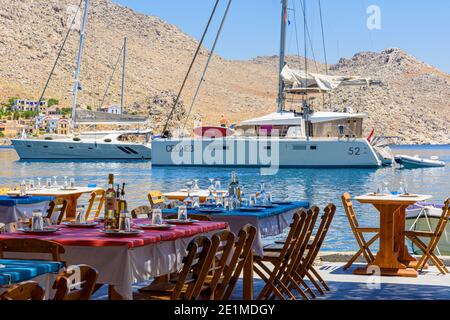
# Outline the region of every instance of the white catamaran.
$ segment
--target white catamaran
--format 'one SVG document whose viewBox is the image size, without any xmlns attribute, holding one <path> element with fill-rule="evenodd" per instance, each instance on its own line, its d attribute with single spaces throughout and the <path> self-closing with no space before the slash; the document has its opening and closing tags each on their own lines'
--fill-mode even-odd
<svg viewBox="0 0 450 320">
<path fill-rule="evenodd" d="M 278 112 L 258 118 L 244 121 L 229 134 L 229 130 L 214 128 L 210 130 L 193 130 L 203 134 L 195 138 L 169 138 L 167 134 L 160 138 L 154 139 L 152 143 L 152 166 L 248 166 L 263 167 L 267 166 L 290 167 L 378 167 L 393 162 L 388 148 L 374 146 L 368 138 L 363 137 L 363 119 L 368 116 L 363 113 L 356 113 L 349 108 L 344 112 L 313 112 L 306 98 L 309 93 L 329 92 L 343 86 L 352 86 L 375 85 L 376 81 L 357 77 L 320 75 L 292 69 L 285 63 L 286 31 L 287 23 L 287 0 L 283 0 L 280 55 L 278 106 Z M 302 96 L 302 112 L 286 111 L 285 106 L 288 96 L 297 97 Z"/>
<path fill-rule="evenodd" d="M 80 88 L 80 71 L 85 39 L 86 22 L 89 8 L 89 0 L 85 0 L 85 6 L 80 37 L 73 93 L 71 128 L 71 134 L 66 136 L 50 136 L 43 139 L 28 139 L 25 134 L 19 139 L 13 139 L 12 143 L 17 153 L 22 160 L 47 160 L 51 159 L 60 160 L 95 160 L 99 159 L 118 160 L 146 160 L 151 159 L 151 130 L 146 129 L 142 130 L 81 132 L 75 135 L 75 129 L 77 125 L 77 95 Z M 134 125 L 146 125 L 147 121 L 134 121 L 131 116 L 124 120 L 119 117 L 110 116 L 112 120 L 100 122 L 79 122 L 85 125 L 119 125 L 123 126 Z M 126 38 L 123 49 L 123 67 L 122 84 L 121 107 L 123 111 L 124 91 L 124 81 L 126 54 Z"/>
</svg>

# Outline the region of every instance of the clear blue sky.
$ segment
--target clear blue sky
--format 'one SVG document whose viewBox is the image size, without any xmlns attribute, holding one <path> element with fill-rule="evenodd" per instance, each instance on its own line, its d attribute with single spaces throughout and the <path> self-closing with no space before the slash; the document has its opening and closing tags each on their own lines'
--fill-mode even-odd
<svg viewBox="0 0 450 320">
<path fill-rule="evenodd" d="M 362 51 L 379 51 L 389 47 L 399 47 L 424 61 L 450 73 L 450 1 L 446 0 L 322 0 L 328 60 L 334 64 L 341 57 L 351 57 L 354 53 Z M 250 59 L 260 55 L 269 55 L 278 54 L 280 25 L 280 0 L 234 0 L 230 12 L 221 40 L 217 48 L 217 53 L 228 59 Z M 176 25 L 194 38 L 199 39 L 215 1 L 211 0 L 113 0 L 113 2 L 130 7 L 140 12 L 157 16 L 170 23 Z M 318 5 L 318 0 L 306 0 L 308 21 L 315 54 L 318 60 L 323 61 L 322 41 Z M 368 30 L 366 23 L 368 16 L 365 11 L 372 3 L 381 7 L 381 30 Z M 290 0 L 290 9 L 297 8 L 297 27 L 301 53 L 303 53 L 303 17 L 299 0 Z M 288 40 L 288 49 L 291 54 L 297 54 L 294 12 L 290 11 L 290 22 Z M 211 32 L 206 45 L 210 48 L 215 32 Z M 221 0 L 221 13 L 225 8 L 226 0 Z M 217 27 L 220 14 L 216 17 L 215 27 Z"/>
</svg>

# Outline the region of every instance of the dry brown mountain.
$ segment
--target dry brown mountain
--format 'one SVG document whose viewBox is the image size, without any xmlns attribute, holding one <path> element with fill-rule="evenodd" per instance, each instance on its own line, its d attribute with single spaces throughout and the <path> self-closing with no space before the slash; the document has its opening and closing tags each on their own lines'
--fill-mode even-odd
<svg viewBox="0 0 450 320">
<path fill-rule="evenodd" d="M 83 91 L 80 96 L 80 105 L 97 107 L 113 68 L 124 37 L 128 37 L 129 45 L 126 97 L 127 110 L 150 114 L 156 125 L 160 125 L 183 79 L 197 42 L 177 28 L 155 17 L 144 15 L 112 3 L 108 0 L 93 0 L 89 16 L 87 40 L 82 70 Z M 403 136 L 404 142 L 419 143 L 449 143 L 448 123 L 450 119 L 450 75 L 419 61 L 399 49 L 389 49 L 379 53 L 360 53 L 349 59 L 342 59 L 338 64 L 331 66 L 331 72 L 367 76 L 382 80 L 385 85 L 364 90 L 356 89 L 346 89 L 327 99 L 324 105 L 320 98 L 315 101 L 316 109 L 329 109 L 335 107 L 351 106 L 356 110 L 369 112 L 367 131 L 376 128 L 380 134 Z M 68 6 L 78 4 L 78 0 L 35 0 L 31 1 L 0 0 L 0 101 L 15 96 L 37 98 L 55 59 L 60 44 L 68 27 Z M 221 113 L 226 113 L 229 119 L 234 122 L 247 118 L 265 114 L 276 109 L 277 57 L 262 57 L 249 61 L 230 61 L 215 55 L 209 70 L 194 112 L 202 116 L 205 122 L 216 122 Z M 62 104 L 69 106 L 78 37 L 77 33 L 73 31 L 46 96 L 59 98 Z M 183 97 L 185 104 L 189 104 L 208 53 L 206 49 L 201 52 L 201 56 Z M 117 103 L 120 99 L 120 76 L 117 72 L 106 103 Z M 302 61 L 291 57 L 291 63 L 302 68 Z M 315 69 L 314 64 L 310 64 L 310 69 Z M 318 69 L 323 70 L 323 66 L 319 64 Z"/>
</svg>

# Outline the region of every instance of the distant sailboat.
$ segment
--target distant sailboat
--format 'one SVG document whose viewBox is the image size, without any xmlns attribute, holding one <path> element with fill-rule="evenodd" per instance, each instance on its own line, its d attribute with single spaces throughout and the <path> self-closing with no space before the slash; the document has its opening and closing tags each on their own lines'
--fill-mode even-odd
<svg viewBox="0 0 450 320">
<path fill-rule="evenodd" d="M 47 159 L 70 160 L 117 159 L 136 160 L 151 159 L 151 130 L 104 131 L 86 132 L 75 135 L 75 129 L 77 125 L 77 94 L 82 88 L 80 81 L 80 73 L 85 37 L 86 23 L 89 6 L 89 0 L 86 0 L 81 30 L 73 91 L 71 130 L 71 135 L 65 137 L 41 139 L 29 139 L 25 136 L 20 139 L 13 139 L 12 143 L 19 157 L 23 160 L 39 159 L 40 160 Z M 123 49 L 123 63 L 122 86 L 121 108 L 123 112 L 126 51 L 127 47 L 125 38 Z M 130 124 L 125 121 L 121 121 L 117 123 L 113 119 L 110 123 L 106 122 L 98 123 L 95 121 L 91 123 L 87 122 L 82 123 L 86 125 L 105 124 L 111 125 L 115 124 L 125 125 Z M 129 140 L 141 139 L 141 142 L 129 142 Z M 132 124 L 137 124 L 133 120 Z"/>
</svg>

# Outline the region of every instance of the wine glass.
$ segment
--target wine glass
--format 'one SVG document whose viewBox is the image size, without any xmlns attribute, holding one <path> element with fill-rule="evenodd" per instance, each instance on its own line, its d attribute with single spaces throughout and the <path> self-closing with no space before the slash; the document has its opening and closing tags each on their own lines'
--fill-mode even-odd
<svg viewBox="0 0 450 320">
<path fill-rule="evenodd" d="M 194 180 L 194 185 L 192 189 L 194 191 L 199 191 L 200 189 L 199 184 L 198 186 L 199 179 L 194 179 L 193 182 Z"/>
<path fill-rule="evenodd" d="M 221 190 L 221 182 L 218 180 L 216 180 L 215 183 L 215 190 L 217 191 Z"/>
<path fill-rule="evenodd" d="M 384 187 L 383 192 L 384 194 L 388 195 L 390 194 L 389 187 L 388 189 L 389 184 L 386 180 L 385 182 L 383 182 Z"/>
<path fill-rule="evenodd" d="M 69 183 L 71 188 L 74 188 L 75 186 L 75 179 L 73 178 L 71 178 Z"/>
<path fill-rule="evenodd" d="M 51 188 L 51 186 L 52 182 L 51 184 L 51 180 L 52 179 L 48 178 L 46 180 L 46 186 L 47 188 Z"/>
<path fill-rule="evenodd" d="M 68 188 L 68 176 L 64 176 L 64 188 Z"/>
<path fill-rule="evenodd" d="M 206 199 L 206 204 L 211 205 L 215 204 L 215 198 L 213 194 L 213 188 L 211 185 L 209 188 L 209 194 Z"/>
<path fill-rule="evenodd" d="M 34 190 L 35 188 L 35 183 L 34 179 L 31 178 L 29 181 L 29 190 Z"/>
<path fill-rule="evenodd" d="M 41 177 L 37 177 L 38 182 L 37 187 L 37 189 L 42 189 L 42 186 L 41 179 L 42 181 Z"/>
<path fill-rule="evenodd" d="M 192 192 L 193 182 L 191 181 L 189 181 L 185 184 L 187 188 L 187 198 L 184 199 L 184 203 L 189 207 L 190 206 L 192 206 L 193 201 L 191 197 L 191 190 Z"/>
<path fill-rule="evenodd" d="M 53 181 L 53 186 L 58 187 L 58 183 L 57 180 L 58 176 L 54 175 L 56 176 L 53 176 L 54 182 Z"/>
<path fill-rule="evenodd" d="M 215 186 L 214 185 L 214 180 L 216 179 L 213 178 L 209 178 L 210 184 L 210 188 L 214 191 Z"/>
</svg>

